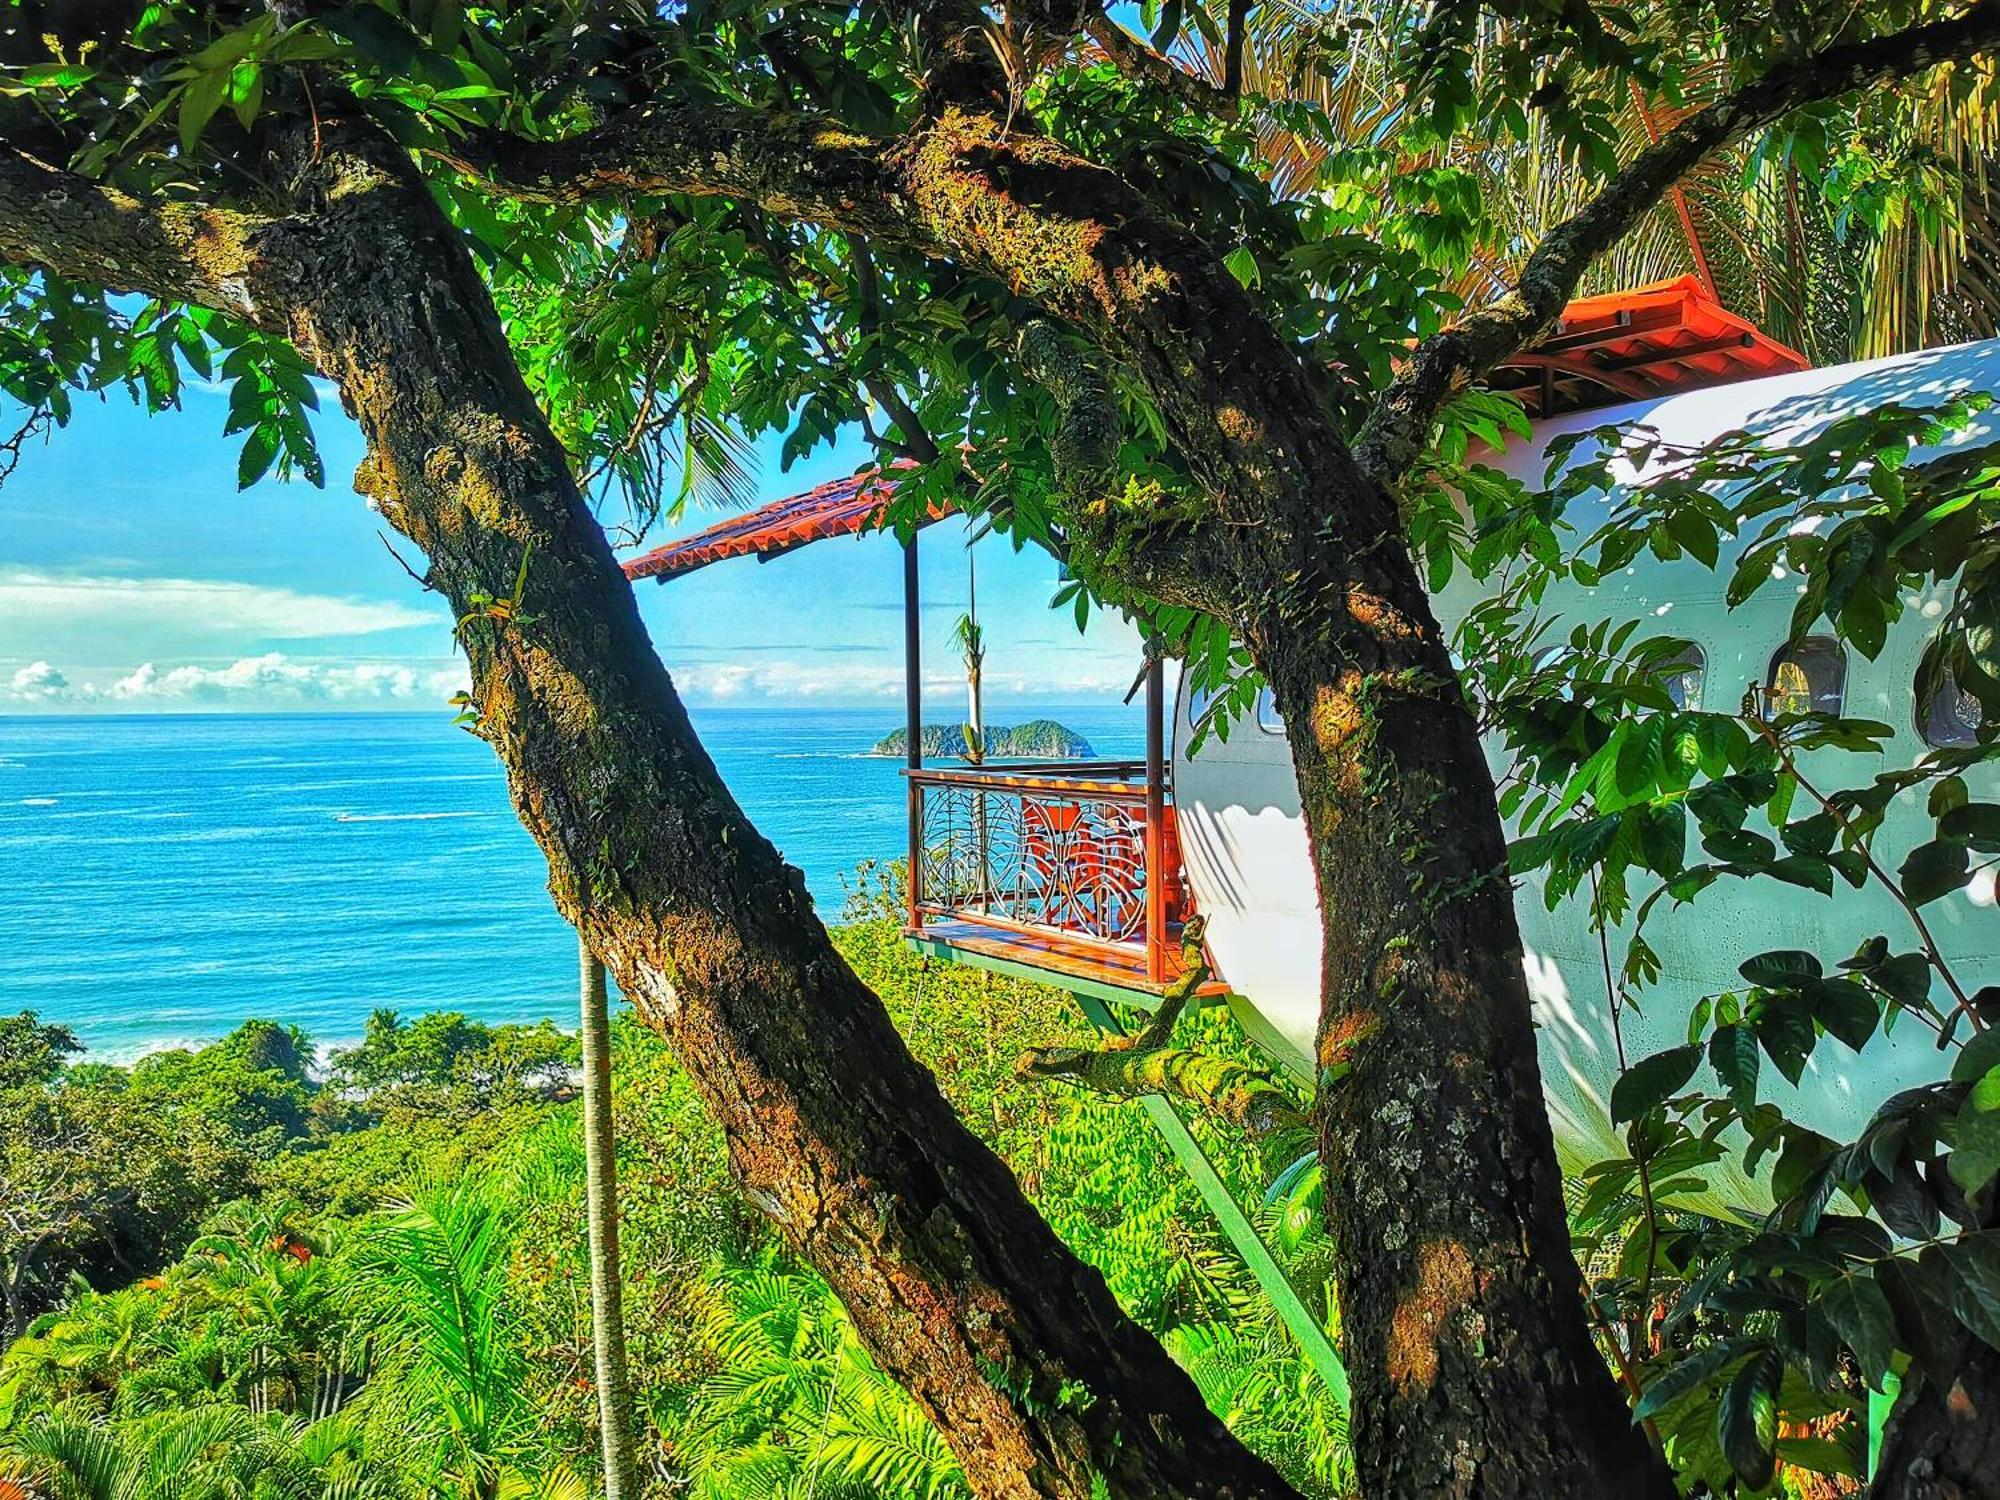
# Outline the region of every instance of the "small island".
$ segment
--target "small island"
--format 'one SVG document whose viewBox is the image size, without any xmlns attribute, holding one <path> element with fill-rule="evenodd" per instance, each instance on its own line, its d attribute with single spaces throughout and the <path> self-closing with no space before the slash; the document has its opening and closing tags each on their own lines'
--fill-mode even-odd
<svg viewBox="0 0 2000 1500">
<path fill-rule="evenodd" d="M 1037 719 L 1015 726 L 989 725 L 985 732 L 985 757 L 989 760 L 1022 759 L 1093 759 L 1097 753 L 1083 736 L 1051 719 Z M 964 759 L 966 747 L 964 729 L 960 724 L 928 724 L 922 730 L 922 753 L 925 759 Z M 872 750 L 873 755 L 902 757 L 907 751 L 907 730 L 898 728 L 882 739 Z"/>
</svg>

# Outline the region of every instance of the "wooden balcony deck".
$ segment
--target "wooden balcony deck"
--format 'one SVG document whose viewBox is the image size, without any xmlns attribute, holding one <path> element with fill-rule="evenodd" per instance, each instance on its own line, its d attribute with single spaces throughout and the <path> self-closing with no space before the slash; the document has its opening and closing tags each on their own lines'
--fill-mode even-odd
<svg viewBox="0 0 2000 1500">
<path fill-rule="evenodd" d="M 998 927 L 968 920 L 931 919 L 920 928 L 906 929 L 906 936 L 920 948 L 956 960 L 964 960 L 1062 988 L 1084 987 L 1085 992 L 1116 999 L 1145 997 L 1158 1000 L 1183 974 L 1176 933 L 1165 980 L 1150 979 L 1145 951 L 1136 945 L 1118 946 L 1082 941 L 1061 932 Z M 1196 993 L 1205 998 L 1227 994 L 1227 984 L 1211 980 Z"/>
</svg>

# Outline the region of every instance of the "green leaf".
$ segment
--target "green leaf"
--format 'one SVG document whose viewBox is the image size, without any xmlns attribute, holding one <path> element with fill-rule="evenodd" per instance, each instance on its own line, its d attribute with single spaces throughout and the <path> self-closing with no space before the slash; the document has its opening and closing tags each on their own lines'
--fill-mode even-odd
<svg viewBox="0 0 2000 1500">
<path fill-rule="evenodd" d="M 1785 1363 L 1777 1350 L 1767 1348 L 1753 1355 L 1723 1391 L 1717 1414 L 1717 1434 L 1724 1456 L 1742 1483 L 1760 1489 L 1769 1484 L 1774 1476 L 1777 1429 L 1777 1394 Z"/>
<path fill-rule="evenodd" d="M 1873 1035 L 1881 1014 L 1880 1007 L 1869 992 L 1853 980 L 1835 979 L 1815 983 L 1807 987 L 1806 994 L 1816 1022 L 1855 1052 L 1859 1052 Z"/>
<path fill-rule="evenodd" d="M 1748 1114 L 1755 1108 L 1760 1059 L 1757 1038 L 1749 1026 L 1739 1023 L 1717 1028 L 1709 1042 L 1708 1053 L 1711 1065 L 1739 1111 Z"/>
<path fill-rule="evenodd" d="M 265 55 L 269 63 L 299 63 L 330 60 L 341 55 L 342 49 L 332 38 L 315 29 L 311 22 L 295 25 L 276 41 Z"/>
<path fill-rule="evenodd" d="M 405 22 L 372 5 L 349 5 L 323 22 L 330 31 L 349 40 L 368 59 L 390 74 L 402 73 L 421 51 L 421 42 Z"/>
<path fill-rule="evenodd" d="M 1772 796 L 1766 808 L 1766 818 L 1773 828 L 1782 830 L 1787 826 L 1792 805 L 1796 795 L 1798 783 L 1794 775 L 1785 772 L 1777 777 Z"/>
<path fill-rule="evenodd" d="M 233 29 L 210 43 L 188 60 L 191 67 L 203 72 L 219 70 L 223 72 L 252 51 L 271 28 L 272 20 L 270 16 L 259 16 L 249 24 Z"/>
<path fill-rule="evenodd" d="M 1247 246 L 1238 245 L 1224 257 L 1224 265 L 1245 289 L 1256 288 L 1260 283 L 1261 278 L 1255 255 Z"/>
<path fill-rule="evenodd" d="M 1896 1349 L 1895 1316 L 1887 1297 L 1872 1275 L 1854 1272 L 1829 1286 L 1816 1303 L 1853 1353 L 1870 1387 L 1880 1390 Z"/>
<path fill-rule="evenodd" d="M 1952 1066 L 1951 1077 L 1954 1082 L 1972 1082 L 1979 1079 L 1996 1067 L 2000 1067 L 2000 1028 L 1991 1028 L 1975 1035 L 1963 1046 Z"/>
<path fill-rule="evenodd" d="M 1839 831 L 1839 824 L 1830 812 L 1822 812 L 1800 820 L 1786 824 L 1780 831 L 1782 842 L 1795 854 L 1825 855 L 1831 850 Z"/>
<path fill-rule="evenodd" d="M 1785 1436 L 1777 1441 L 1777 1455 L 1780 1461 L 1790 1467 L 1807 1469 L 1817 1473 L 1858 1480 L 1864 1477 L 1846 1446 L 1834 1439 L 1804 1436 Z"/>
<path fill-rule="evenodd" d="M 1905 896 L 1915 905 L 1924 905 L 1964 886 L 1970 878 L 1970 855 L 1963 844 L 1939 838 L 1913 849 L 1903 862 L 1899 872 L 1899 879 Z"/>
<path fill-rule="evenodd" d="M 1969 1235 L 1926 1252 L 1922 1262 L 1941 1271 L 1948 1286 L 1952 1311 L 1967 1328 L 1990 1345 L 2000 1349 L 2000 1234 L 1990 1231 Z"/>
<path fill-rule="evenodd" d="M 1791 855 L 1777 860 L 1770 867 L 1770 875 L 1789 883 L 1830 895 L 1833 889 L 1834 868 L 1827 860 L 1811 856 Z"/>
<path fill-rule="evenodd" d="M 1680 508 L 1671 512 L 1666 519 L 1667 529 L 1676 541 L 1706 567 L 1712 569 L 1718 561 L 1719 539 L 1715 526 L 1711 521 L 1692 508 Z"/>
<path fill-rule="evenodd" d="M 214 72 L 199 73 L 188 82 L 183 91 L 178 119 L 179 136 L 183 153 L 192 154 L 204 129 L 222 104 L 230 78 L 229 70 L 225 68 Z"/>
<path fill-rule="evenodd" d="M 1696 1044 L 1673 1049 L 1645 1058 L 1623 1073 L 1613 1086 L 1610 1102 L 1613 1124 L 1638 1118 L 1671 1097 L 1688 1083 L 1701 1059 L 1702 1049 Z"/>
<path fill-rule="evenodd" d="M 1952 811 L 1965 806 L 1970 800 L 1968 785 L 1961 775 L 1951 775 L 1937 782 L 1929 793 L 1927 807 L 1930 816 L 1934 819 L 1940 819 Z"/>
<path fill-rule="evenodd" d="M 61 90 L 75 87 L 96 77 L 97 70 L 79 63 L 52 62 L 32 65 L 20 70 L 15 76 L 16 83 L 25 89 L 46 89 Z"/>
<path fill-rule="evenodd" d="M 1739 973 L 1749 982 L 1770 989 L 1790 989 L 1800 987 L 1803 981 L 1820 979 L 1824 971 L 1819 959 L 1812 953 L 1800 950 L 1773 950 L 1755 956 L 1739 965 Z"/>
<path fill-rule="evenodd" d="M 1699 1386 L 1743 1352 L 1743 1340 L 1724 1339 L 1699 1350 L 1666 1371 L 1647 1385 L 1633 1412 L 1633 1421 L 1642 1422 L 1655 1416 Z"/>
<path fill-rule="evenodd" d="M 1813 1021 L 1808 1007 L 1796 999 L 1782 995 L 1773 995 L 1757 1008 L 1753 1022 L 1757 1035 L 1767 1054 L 1790 1083 L 1797 1085 L 1803 1074 L 1805 1063 L 1816 1042 Z"/>
<path fill-rule="evenodd" d="M 277 454 L 279 446 L 276 428 L 268 423 L 252 428 L 240 453 L 237 475 L 239 490 L 246 489 L 258 482 L 266 474 Z"/>
<path fill-rule="evenodd" d="M 1955 1143 L 1949 1162 L 1952 1179 L 1969 1195 L 1978 1193 L 2000 1173 L 2000 1067 L 1995 1067 L 1974 1083 L 1960 1107 L 1955 1120 Z"/>
<path fill-rule="evenodd" d="M 1938 831 L 1942 837 L 1965 843 L 1984 852 L 2000 852 L 2000 804 L 1984 803 L 1968 803 L 1948 810 L 1939 820 Z"/>
<path fill-rule="evenodd" d="M 231 72 L 227 94 L 228 100 L 238 121 L 246 130 L 251 127 L 261 106 L 264 94 L 263 69 L 254 63 L 241 63 Z"/>
</svg>

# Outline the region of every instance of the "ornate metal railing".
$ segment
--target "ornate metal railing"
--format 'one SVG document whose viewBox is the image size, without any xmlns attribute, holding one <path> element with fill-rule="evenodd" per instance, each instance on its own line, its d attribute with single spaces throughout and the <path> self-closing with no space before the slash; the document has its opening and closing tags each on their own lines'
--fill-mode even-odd
<svg viewBox="0 0 2000 1500">
<path fill-rule="evenodd" d="M 1176 872 L 1170 868 L 1171 814 L 1161 786 L 1148 784 L 1144 762 L 1098 762 L 915 769 L 908 771 L 912 801 L 911 926 L 938 919 L 1053 936 L 1073 945 L 1122 950 L 1143 958 L 1156 979 L 1165 973 L 1164 945 Z"/>
</svg>

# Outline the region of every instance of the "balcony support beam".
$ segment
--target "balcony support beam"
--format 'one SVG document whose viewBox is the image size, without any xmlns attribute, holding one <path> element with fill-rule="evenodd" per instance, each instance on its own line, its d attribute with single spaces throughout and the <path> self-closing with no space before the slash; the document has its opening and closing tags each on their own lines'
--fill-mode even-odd
<svg viewBox="0 0 2000 1500">
<path fill-rule="evenodd" d="M 906 767 L 913 772 L 923 765 L 923 732 L 919 539 L 914 531 L 904 543 L 903 570 L 906 725 Z M 908 828 L 908 865 L 906 884 L 909 906 L 907 921 L 912 930 L 920 929 L 923 923 L 921 882 L 923 865 L 923 788 L 915 777 L 910 777 L 906 788 Z"/>
<path fill-rule="evenodd" d="M 1165 802 L 1164 670 L 1162 657 L 1156 645 L 1149 642 L 1146 672 L 1146 817 L 1144 838 L 1147 970 L 1149 980 L 1157 984 L 1166 981 L 1168 958 L 1167 948 Z"/>
<path fill-rule="evenodd" d="M 1275 1308 L 1304 1355 L 1338 1405 L 1345 1409 L 1351 1404 L 1348 1375 L 1319 1314 L 1310 1309 L 1190 1131 L 1185 1120 L 1169 1100 L 1157 1094 L 1144 1096 L 1139 1102 L 1225 1234 Z M 1124 1034 L 1124 1027 L 1105 1000 L 1079 992 L 1074 996 L 1087 1018 L 1099 1028 L 1115 1036 Z"/>
</svg>

